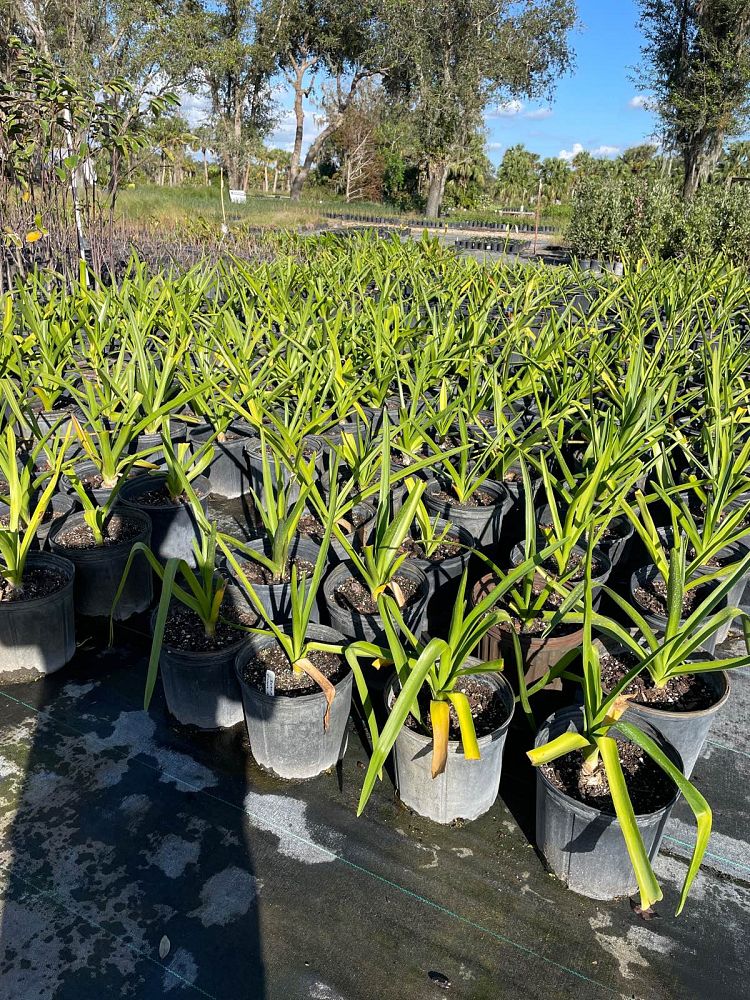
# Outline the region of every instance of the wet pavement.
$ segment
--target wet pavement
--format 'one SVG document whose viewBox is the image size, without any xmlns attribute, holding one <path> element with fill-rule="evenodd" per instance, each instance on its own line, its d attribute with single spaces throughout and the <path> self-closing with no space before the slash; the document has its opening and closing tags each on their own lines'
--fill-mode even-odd
<svg viewBox="0 0 750 1000">
<path fill-rule="evenodd" d="M 469 1000 L 618 996 L 646 1000 L 747 997 L 750 850 L 748 842 L 750 671 L 735 672 L 727 709 L 717 722 L 693 777 L 714 807 L 714 832 L 704 864 L 682 917 L 672 916 L 695 832 L 684 803 L 675 808 L 656 868 L 666 894 L 656 918 L 644 923 L 626 899 L 604 904 L 573 895 L 548 872 L 533 846 L 534 773 L 522 754 L 531 737 L 523 718 L 514 719 L 499 798 L 491 812 L 474 823 L 442 829 L 399 805 L 387 775 L 359 820 L 354 816 L 367 758 L 354 723 L 341 768 L 309 782 L 284 782 L 260 771 L 253 761 L 241 726 L 222 735 L 190 735 L 169 722 L 159 687 L 148 714 L 141 709 L 147 646 L 136 628 L 122 628 L 111 650 L 81 632 L 79 653 L 61 673 L 32 684 L 0 688 L 0 998 L 4 1000 L 100 1000 L 105 997 L 188 997 L 302 1000 L 426 1000 L 446 995 Z"/>
</svg>

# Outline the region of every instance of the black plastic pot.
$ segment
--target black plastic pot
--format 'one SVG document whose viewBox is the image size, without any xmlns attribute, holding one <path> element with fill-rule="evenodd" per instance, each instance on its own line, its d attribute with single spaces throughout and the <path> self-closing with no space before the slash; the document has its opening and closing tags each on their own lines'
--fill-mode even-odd
<svg viewBox="0 0 750 1000">
<path fill-rule="evenodd" d="M 323 584 L 323 596 L 331 626 L 348 639 L 363 640 L 378 643 L 383 639 L 384 633 L 382 620 L 378 614 L 363 614 L 351 608 L 343 607 L 338 603 L 335 592 L 347 579 L 352 578 L 353 573 L 349 564 L 344 563 L 337 566 L 328 574 Z M 415 581 L 418 588 L 410 602 L 401 610 L 405 623 L 412 630 L 418 629 L 422 621 L 429 594 L 429 584 L 423 571 L 412 559 L 407 559 L 398 570 L 398 574 L 406 576 Z"/>
<path fill-rule="evenodd" d="M 244 667 L 259 651 L 277 642 L 274 637 L 254 636 L 246 642 L 236 657 L 236 674 L 240 687 L 250 748 L 257 763 L 283 778 L 292 779 L 311 778 L 335 766 L 345 753 L 347 744 L 347 725 L 351 704 L 353 674 L 349 671 L 335 686 L 335 694 L 331 707 L 328 727 L 324 731 L 323 722 L 326 710 L 326 699 L 322 691 L 300 696 L 286 696 L 281 693 L 271 696 L 246 682 L 244 678 Z M 319 625 L 308 627 L 307 638 L 328 643 L 344 643 L 344 637 L 335 630 Z"/>
<path fill-rule="evenodd" d="M 242 421 L 235 421 L 229 425 L 226 432 L 231 436 L 213 440 L 214 456 L 205 474 L 210 483 L 212 493 L 231 499 L 239 497 L 248 492 L 250 488 L 250 472 L 246 452 L 249 440 L 258 436 L 250 424 Z M 205 424 L 190 431 L 189 439 L 199 447 L 207 442 L 215 433 L 214 429 Z"/>
<path fill-rule="evenodd" d="M 655 613 L 643 606 L 636 593 L 640 586 L 647 590 L 649 584 L 659 575 L 658 570 L 653 564 L 636 570 L 632 575 L 630 581 L 630 597 L 636 608 L 657 636 L 665 634 L 667 623 L 666 616 Z M 712 656 L 718 643 L 718 636 L 715 632 L 699 647 Z M 714 610 L 714 614 L 728 605 L 726 595 Z M 705 585 L 709 587 L 715 587 L 719 584 L 714 583 Z"/>
<path fill-rule="evenodd" d="M 235 670 L 236 656 L 248 640 L 248 634 L 238 631 L 236 641 L 220 649 L 199 651 L 185 650 L 164 644 L 160 653 L 159 665 L 168 711 L 182 725 L 209 731 L 231 728 L 243 720 L 242 700 Z M 231 604 L 244 606 L 244 602 L 234 587 L 229 586 L 225 592 L 223 606 Z M 156 611 L 152 620 L 153 629 Z"/>
<path fill-rule="evenodd" d="M 253 589 L 264 607 L 275 623 L 281 625 L 291 620 L 291 581 L 271 584 L 253 584 Z M 290 549 L 290 558 L 306 560 L 314 565 L 321 548 L 310 539 L 298 535 L 293 539 Z M 270 545 L 266 537 L 246 542 L 247 547 L 270 556 Z M 224 569 L 229 578 L 240 588 L 240 581 L 236 579 L 231 564 L 227 563 Z M 311 619 L 315 624 L 321 620 L 317 604 L 313 609 Z M 253 558 L 237 551 L 236 556 L 239 561 L 249 561 Z M 255 606 L 248 597 L 245 602 L 255 612 Z"/>
<path fill-rule="evenodd" d="M 515 706 L 514 694 L 507 680 L 500 674 L 485 674 L 478 677 L 481 683 L 494 689 L 506 708 L 507 718 L 496 730 L 478 739 L 480 760 L 466 760 L 460 741 L 449 741 L 445 771 L 433 779 L 431 773 L 433 739 L 405 726 L 401 728 L 394 745 L 394 760 L 397 791 L 402 802 L 420 815 L 442 824 L 448 824 L 458 820 L 474 820 L 488 811 L 497 797 L 501 776 L 505 740 Z M 392 677 L 386 689 L 386 707 L 390 710 L 397 694 L 397 678 Z M 478 660 L 470 658 L 468 663 L 477 664 Z"/>
<path fill-rule="evenodd" d="M 60 539 L 66 532 L 86 523 L 82 513 L 72 514 L 62 522 L 55 522 L 49 534 L 49 543 L 51 551 L 70 560 L 76 568 L 75 583 L 75 609 L 77 614 L 92 617 L 109 617 L 112 611 L 112 604 L 131 550 L 136 541 L 149 544 L 151 536 L 151 522 L 148 516 L 140 510 L 123 508 L 118 513 L 125 519 L 136 522 L 140 527 L 137 535 L 121 543 L 87 549 L 66 548 Z M 152 572 L 147 560 L 142 557 L 134 560 L 122 595 L 114 612 L 114 618 L 120 622 L 147 609 L 153 599 Z"/>
<path fill-rule="evenodd" d="M 638 888 L 619 822 L 615 815 L 602 812 L 569 796 L 554 786 L 539 767 L 537 773 L 536 820 L 536 844 L 555 875 L 573 891 L 592 899 L 609 900 L 634 893 Z M 669 804 L 654 812 L 635 816 L 649 858 L 653 861 L 659 850 L 669 816 L 678 796 L 677 789 Z M 540 747 L 563 733 L 580 731 L 584 722 L 580 708 L 569 708 L 556 713 L 543 724 L 536 736 L 535 747 Z M 657 739 L 664 751 L 678 767 L 682 766 L 679 754 L 655 733 L 648 733 Z M 618 739 L 624 739 L 615 729 L 610 732 Z"/>
<path fill-rule="evenodd" d="M 481 489 L 496 498 L 496 502 L 491 505 L 482 507 L 474 507 L 463 504 L 448 502 L 436 497 L 435 494 L 444 488 L 438 480 L 430 480 L 427 484 L 423 497 L 424 505 L 431 514 L 439 514 L 442 518 L 467 530 L 474 540 L 475 545 L 481 548 L 488 548 L 499 542 L 504 515 L 512 505 L 512 498 L 503 484 L 487 481 L 482 484 Z"/>
<path fill-rule="evenodd" d="M 593 592 L 592 603 L 595 609 L 600 605 L 602 593 L 601 588 L 607 583 L 612 569 L 610 561 L 603 551 L 598 550 L 596 556 L 597 560 L 601 563 L 602 567 L 599 573 L 591 580 L 594 588 Z M 524 548 L 519 545 L 512 549 L 510 558 L 512 566 L 516 567 L 525 561 L 525 557 Z M 581 557 L 585 557 L 585 550 L 575 545 L 572 553 Z"/>
<path fill-rule="evenodd" d="M 30 552 L 27 558 L 26 569 L 49 569 L 61 574 L 65 581 L 59 590 L 46 596 L 25 600 L 0 603 L 0 680 L 4 683 L 23 683 L 60 670 L 75 654 L 74 591 L 75 566 L 67 559 L 51 553 Z"/>
<path fill-rule="evenodd" d="M 197 527 L 194 514 L 189 504 L 167 502 L 161 505 L 139 504 L 139 497 L 159 487 L 164 483 L 166 476 L 160 473 L 152 475 L 139 475 L 123 484 L 119 496 L 119 502 L 123 507 L 141 510 L 148 514 L 152 524 L 151 549 L 163 563 L 170 558 L 181 558 L 190 566 L 195 566 L 193 541 L 197 536 Z M 202 509 L 206 513 L 210 486 L 208 480 L 200 475 L 190 483 L 200 502 Z"/>
<path fill-rule="evenodd" d="M 131 451 L 135 453 L 147 452 L 143 460 L 162 468 L 165 463 L 164 453 L 162 447 L 162 432 L 140 434 L 132 444 Z M 187 429 L 185 425 L 180 424 L 170 426 L 170 440 L 174 446 L 187 441 Z"/>
</svg>

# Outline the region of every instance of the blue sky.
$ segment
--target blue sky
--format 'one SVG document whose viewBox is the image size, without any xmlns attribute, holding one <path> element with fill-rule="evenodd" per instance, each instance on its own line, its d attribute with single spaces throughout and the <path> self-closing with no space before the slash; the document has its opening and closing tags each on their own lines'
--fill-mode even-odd
<svg viewBox="0 0 750 1000">
<path fill-rule="evenodd" d="M 519 142 L 543 157 L 562 156 L 569 159 L 582 148 L 598 156 L 612 156 L 651 137 L 655 128 L 655 118 L 642 104 L 643 96 L 633 78 L 638 61 L 641 41 L 636 0 L 577 0 L 580 24 L 570 38 L 575 54 L 575 67 L 571 74 L 559 81 L 552 100 L 544 103 L 508 101 L 488 109 L 486 116 L 488 156 L 497 165 L 508 147 Z M 280 79 L 274 88 L 277 101 L 278 118 L 276 127 L 266 140 L 267 146 L 291 149 L 294 133 L 291 90 Z M 183 109 L 193 125 L 208 112 L 208 101 L 204 95 L 184 95 Z M 304 150 L 320 128 L 315 121 L 316 107 L 307 101 Z"/>
<path fill-rule="evenodd" d="M 488 153 L 494 163 L 498 163 L 507 147 L 519 142 L 544 157 L 568 156 L 581 148 L 603 156 L 612 156 L 626 148 L 647 140 L 655 130 L 655 117 L 641 105 L 642 95 L 634 79 L 642 38 L 638 25 L 638 9 L 634 0 L 577 0 L 580 25 L 571 38 L 576 57 L 574 71 L 559 82 L 551 102 L 534 104 L 511 102 L 489 111 L 486 117 L 488 133 Z"/>
</svg>

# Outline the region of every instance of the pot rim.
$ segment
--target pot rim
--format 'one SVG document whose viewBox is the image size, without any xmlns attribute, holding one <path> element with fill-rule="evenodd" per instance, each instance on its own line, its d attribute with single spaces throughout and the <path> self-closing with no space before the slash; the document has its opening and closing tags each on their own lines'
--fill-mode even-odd
<svg viewBox="0 0 750 1000">
<path fill-rule="evenodd" d="M 136 521 L 140 520 L 142 529 L 135 537 L 125 540 L 119 541 L 107 546 L 101 545 L 79 549 L 71 548 L 58 544 L 60 549 L 74 553 L 77 558 L 81 554 L 85 559 L 85 554 L 101 554 L 105 552 L 111 552 L 127 546 L 131 547 L 139 540 L 145 528 L 150 532 L 152 528 L 151 520 L 146 511 L 140 508 L 128 506 L 126 510 L 114 508 L 109 517 L 120 516 L 126 519 L 131 518 Z M 51 525 L 48 534 L 49 544 L 54 545 L 58 536 L 64 531 L 72 527 L 77 523 L 85 523 L 84 511 L 71 511 L 67 517 L 54 520 Z M 63 556 L 63 551 L 55 553 Z"/>
<path fill-rule="evenodd" d="M 159 485 L 166 479 L 166 472 L 160 471 L 152 475 L 148 472 L 129 477 L 125 483 L 121 486 L 118 501 L 125 506 L 143 509 L 137 502 L 140 493 L 146 493 L 145 489 L 139 492 L 135 492 L 132 496 L 128 495 L 128 485 L 132 489 L 144 484 L 149 480 Z M 200 501 L 206 499 L 210 493 L 210 482 L 207 477 L 201 475 L 191 480 L 191 486 Z M 177 505 L 171 504 L 150 504 L 145 508 L 146 512 L 150 510 L 163 511 L 191 510 L 189 504 L 181 504 Z"/>
<path fill-rule="evenodd" d="M 41 551 L 33 551 L 28 553 L 26 567 L 31 563 L 37 562 L 43 565 L 45 561 L 49 560 L 53 562 L 56 568 L 65 573 L 67 578 L 60 588 L 51 593 L 24 600 L 8 602 L 0 602 L 0 613 L 17 608 L 28 608 L 52 602 L 72 589 L 74 584 L 75 574 L 75 564 L 69 559 L 57 553 Z"/>
<path fill-rule="evenodd" d="M 492 684 L 495 680 L 499 688 L 509 699 L 511 706 L 510 714 L 502 724 L 489 733 L 477 738 L 477 742 L 480 749 L 488 746 L 496 740 L 498 736 L 507 731 L 515 713 L 515 695 L 511 686 L 507 679 L 500 671 L 495 674 L 486 674 L 477 676 L 482 682 Z M 425 735 L 404 725 L 400 731 L 408 731 L 408 736 L 426 746 L 433 742 L 433 737 Z M 398 679 L 395 674 L 387 681 L 384 693 L 385 706 L 390 715 L 391 710 L 388 701 Z M 458 748 L 461 744 L 461 740 L 449 740 L 447 744 L 449 751 L 457 752 Z M 465 756 L 462 752 L 459 756 Z"/>
<path fill-rule="evenodd" d="M 234 664 L 234 670 L 242 690 L 247 692 L 261 702 L 270 704 L 276 701 L 279 697 L 283 697 L 286 704 L 298 703 L 303 704 L 310 704 L 315 701 L 325 700 L 325 694 L 319 689 L 304 695 L 289 695 L 281 691 L 271 696 L 247 682 L 241 672 L 247 661 L 242 658 L 255 644 L 260 643 L 262 648 L 276 642 L 275 636 L 256 635 L 246 639 L 236 654 Z M 352 684 L 354 676 L 352 671 L 342 654 L 342 659 L 346 668 L 344 674 L 338 682 L 332 686 L 337 693 L 341 687 Z M 331 641 L 335 641 L 332 636 L 338 637 L 344 646 L 348 644 L 349 640 L 336 630 L 331 627 L 310 623 L 314 629 L 325 629 L 330 635 Z M 308 636 L 312 629 L 308 629 Z"/>
<path fill-rule="evenodd" d="M 443 487 L 438 478 L 428 480 L 424 495 L 425 502 L 429 502 L 435 507 L 443 510 L 456 508 L 462 512 L 470 512 L 493 511 L 499 507 L 503 507 L 511 498 L 508 489 L 504 484 L 492 479 L 487 479 L 477 488 L 480 490 L 487 486 L 489 492 L 495 492 L 498 498 L 495 503 L 478 507 L 462 503 L 435 499 L 432 494 Z"/>
<path fill-rule="evenodd" d="M 605 812 L 574 798 L 552 784 L 542 770 L 543 765 L 535 768 L 538 778 L 544 785 L 548 793 L 564 802 L 567 808 L 587 820 L 604 819 L 620 824 L 616 813 Z M 548 717 L 541 725 L 537 731 L 534 742 L 535 748 L 541 745 L 540 736 L 544 728 L 551 730 L 553 721 L 565 716 L 574 717 L 582 717 L 582 709 L 577 706 L 572 706 L 566 709 L 559 710 Z M 647 821 L 656 819 L 666 814 L 676 803 L 680 795 L 680 791 L 675 784 L 675 790 L 673 796 L 665 805 L 654 811 L 647 813 L 635 813 L 636 818 Z M 667 744 L 676 756 L 680 770 L 684 773 L 684 768 L 679 754 L 671 745 Z M 668 742 L 662 739 L 663 744 Z M 562 732 L 568 731 L 563 728 Z"/>
</svg>

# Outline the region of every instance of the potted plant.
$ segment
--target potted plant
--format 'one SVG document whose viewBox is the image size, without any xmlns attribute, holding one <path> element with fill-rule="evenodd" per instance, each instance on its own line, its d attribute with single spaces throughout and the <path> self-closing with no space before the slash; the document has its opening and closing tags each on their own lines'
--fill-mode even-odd
<svg viewBox="0 0 750 1000">
<path fill-rule="evenodd" d="M 158 558 L 165 562 L 173 558 L 192 564 L 194 557 L 194 541 L 198 534 L 200 514 L 206 512 L 210 485 L 202 473 L 211 462 L 212 447 L 209 442 L 196 452 L 192 452 L 188 443 L 179 443 L 175 449 L 169 436 L 165 434 L 161 439 L 166 468 L 152 470 L 128 480 L 122 484 L 119 494 L 122 506 L 147 512 L 152 524 L 151 548 Z"/>
<path fill-rule="evenodd" d="M 347 654 L 350 662 L 366 657 L 377 665 L 392 664 L 396 669 L 385 690 L 388 719 L 378 735 L 373 708 L 365 710 L 375 739 L 359 802 L 358 815 L 363 811 L 389 753 L 393 748 L 397 789 L 401 801 L 418 813 L 441 823 L 475 819 L 491 808 L 499 789 L 505 739 L 516 703 L 511 687 L 501 673 L 503 660 L 485 661 L 471 655 L 485 633 L 505 615 L 495 607 L 502 594 L 502 587 L 467 612 L 466 592 L 467 572 L 463 572 L 446 639 L 434 638 L 422 643 L 407 626 L 394 598 L 384 593 L 378 600 L 386 641 L 382 646 L 360 641 L 353 644 Z"/>
<path fill-rule="evenodd" d="M 381 476 L 374 529 L 372 541 L 357 549 L 346 537 L 339 526 L 335 526 L 334 533 L 349 560 L 335 567 L 324 581 L 323 594 L 329 618 L 334 628 L 350 639 L 365 639 L 373 641 L 382 635 L 383 627 L 377 602 L 380 595 L 387 590 L 391 592 L 410 627 L 415 628 L 421 621 L 429 594 L 429 586 L 424 572 L 408 558 L 408 553 L 403 548 L 424 489 L 424 482 L 416 482 L 398 512 L 391 518 L 389 502 L 389 481 L 385 473 Z"/>
<path fill-rule="evenodd" d="M 75 605 L 77 614 L 90 617 L 108 617 L 132 547 L 138 543 L 148 546 L 151 539 L 151 521 L 147 514 L 134 508 L 115 507 L 123 478 L 119 479 L 103 504 L 97 504 L 77 475 L 73 464 L 67 467 L 67 477 L 82 507 L 82 512 L 71 514 L 53 525 L 48 536 L 51 551 L 68 558 L 75 565 Z M 115 614 L 117 620 L 124 620 L 149 608 L 153 598 L 152 574 L 147 564 L 141 562 L 129 577 L 129 585 L 120 595 Z M 127 477 L 127 466 L 123 466 L 123 474 Z"/>
<path fill-rule="evenodd" d="M 345 639 L 338 631 L 312 622 L 312 617 L 321 580 L 325 571 L 333 518 L 329 515 L 312 574 L 308 576 L 298 575 L 297 566 L 292 566 L 290 586 L 290 616 L 287 624 L 279 625 L 229 547 L 224 542 L 220 543 L 240 585 L 266 626 L 253 629 L 254 634 L 243 646 L 236 657 L 236 672 L 241 689 L 250 748 L 257 763 L 284 778 L 297 779 L 311 778 L 336 765 L 346 751 L 346 732 L 351 703 L 353 672 L 348 668 L 344 655 Z"/>
<path fill-rule="evenodd" d="M 274 477 L 271 458 L 265 449 L 262 453 L 263 487 L 260 493 L 252 492 L 255 508 L 264 529 L 260 538 L 245 543 L 228 535 L 222 535 L 222 551 L 228 544 L 243 561 L 230 562 L 229 572 L 232 573 L 235 562 L 242 567 L 244 579 L 252 583 L 254 595 L 263 602 L 268 613 L 280 624 L 291 619 L 291 577 L 295 568 L 300 576 L 311 575 L 319 554 L 319 545 L 297 532 L 313 488 L 310 481 L 313 474 L 312 467 L 303 462 L 299 468 L 304 470 L 304 480 L 297 488 L 287 480 Z M 314 604 L 311 613 L 313 622 L 319 621 L 318 607 Z M 289 496 L 294 492 L 298 495 L 292 504 Z"/>
<path fill-rule="evenodd" d="M 617 690 L 606 696 L 601 689 L 599 653 L 592 640 L 591 546 L 588 551 L 581 670 L 582 706 L 555 713 L 540 729 L 528 759 L 538 769 L 536 843 L 553 871 L 571 890 L 596 899 L 610 899 L 640 891 L 640 909 L 646 914 L 663 896 L 651 866 L 662 839 L 670 812 L 680 792 L 696 817 L 698 834 L 676 912 L 680 914 L 708 843 L 711 826 L 711 810 L 704 798 L 684 776 L 678 752 L 622 717 L 629 702 Z M 640 662 L 629 672 L 628 683 L 644 665 Z"/>
<path fill-rule="evenodd" d="M 75 652 L 73 588 L 75 569 L 70 561 L 58 555 L 33 551 L 37 531 L 45 516 L 58 482 L 64 458 L 66 442 L 62 444 L 58 460 L 44 489 L 38 494 L 33 493 L 31 475 L 19 473 L 16 450 L 17 442 L 12 428 L 7 425 L 0 439 L 0 473 L 8 484 L 7 513 L 0 521 L 0 674 L 5 682 L 25 681 L 58 670 L 70 660 Z"/>
<path fill-rule="evenodd" d="M 160 671 L 168 710 L 183 725 L 205 730 L 230 728 L 242 720 L 242 703 L 234 669 L 235 658 L 246 637 L 240 626 L 252 626 L 257 619 L 217 567 L 217 527 L 205 518 L 196 495 L 192 499 L 198 533 L 193 542 L 193 558 L 190 563 L 173 556 L 165 561 L 144 542 L 136 542 L 131 548 L 111 610 L 113 620 L 137 557 L 141 554 L 161 582 L 160 602 L 152 617 L 152 640 L 144 698 L 144 709 L 148 709 Z M 193 488 L 185 476 L 182 489 L 190 496 Z"/>
<path fill-rule="evenodd" d="M 635 636 L 610 618 L 595 615 L 593 624 L 619 645 L 607 651 L 606 688 L 629 696 L 627 717 L 638 723 L 645 722 L 661 733 L 681 755 L 685 776 L 690 777 L 716 715 L 724 706 L 729 696 L 728 669 L 750 664 L 750 656 L 734 656 L 722 659 L 701 651 L 710 649 L 711 640 L 727 621 L 740 616 L 749 638 L 748 616 L 738 607 L 727 606 L 727 597 L 738 580 L 744 579 L 750 565 L 750 552 L 686 615 L 683 611 L 687 586 L 686 556 L 683 547 L 671 550 L 668 576 L 669 584 L 664 628 L 654 628 L 651 619 L 608 587 L 610 596 L 632 625 Z M 636 663 L 644 669 L 626 683 Z"/>
</svg>

